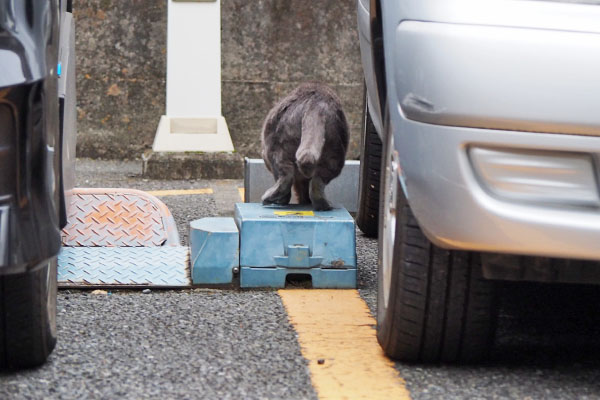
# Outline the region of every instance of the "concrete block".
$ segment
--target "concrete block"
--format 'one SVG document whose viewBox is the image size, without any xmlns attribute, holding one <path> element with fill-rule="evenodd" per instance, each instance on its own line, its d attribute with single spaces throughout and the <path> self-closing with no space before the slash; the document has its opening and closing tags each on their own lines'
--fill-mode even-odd
<svg viewBox="0 0 600 400">
<path fill-rule="evenodd" d="M 154 152 L 150 151 L 142 154 L 142 174 L 145 178 L 158 179 L 241 179 L 243 176 L 243 159 L 238 153 L 176 153 Z"/>
<path fill-rule="evenodd" d="M 190 222 L 190 256 L 192 272 L 192 284 L 231 284 L 233 279 L 233 270 L 239 268 L 239 233 L 233 218 L 225 218 L 216 217 L 212 218 L 204 218 Z"/>
</svg>

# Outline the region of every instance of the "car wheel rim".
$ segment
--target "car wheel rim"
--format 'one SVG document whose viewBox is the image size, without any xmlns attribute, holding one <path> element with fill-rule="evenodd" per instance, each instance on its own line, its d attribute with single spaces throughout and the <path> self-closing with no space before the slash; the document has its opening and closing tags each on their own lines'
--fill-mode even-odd
<svg viewBox="0 0 600 400">
<path fill-rule="evenodd" d="M 397 183 L 399 167 L 397 152 L 394 149 L 394 141 L 392 136 L 387 147 L 385 174 L 384 197 L 383 234 L 383 244 L 382 248 L 383 252 L 382 262 L 383 272 L 383 292 L 384 304 L 386 308 L 388 307 L 392 274 L 393 253 L 395 240 L 396 228 L 396 214 L 397 194 L 398 187 Z"/>
</svg>

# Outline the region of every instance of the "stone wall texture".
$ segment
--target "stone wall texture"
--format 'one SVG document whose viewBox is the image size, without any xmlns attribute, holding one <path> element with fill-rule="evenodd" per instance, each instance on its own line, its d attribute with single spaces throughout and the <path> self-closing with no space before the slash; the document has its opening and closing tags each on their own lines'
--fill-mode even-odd
<svg viewBox="0 0 600 400">
<path fill-rule="evenodd" d="M 348 158 L 356 158 L 359 154 L 363 82 L 356 26 L 356 0 L 221 0 L 222 39 L 222 108 L 237 152 L 244 156 L 258 157 L 260 153 L 260 131 L 263 119 L 272 105 L 301 82 L 318 81 L 330 85 L 342 99 L 352 133 Z M 159 118 L 165 112 L 167 0 L 75 0 L 74 5 L 77 27 L 78 157 L 136 159 L 152 145 Z"/>
<path fill-rule="evenodd" d="M 78 156 L 97 158 L 139 158 L 145 148 L 151 147 L 158 121 L 165 109 L 165 89 L 167 4 L 165 0 L 74 0 L 74 12 L 76 23 L 77 80 L 78 110 Z"/>
</svg>

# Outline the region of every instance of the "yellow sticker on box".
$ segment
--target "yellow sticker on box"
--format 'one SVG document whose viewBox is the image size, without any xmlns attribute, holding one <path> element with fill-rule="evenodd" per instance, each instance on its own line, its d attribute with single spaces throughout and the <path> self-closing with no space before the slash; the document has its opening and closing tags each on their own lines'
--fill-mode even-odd
<svg viewBox="0 0 600 400">
<path fill-rule="evenodd" d="M 274 211 L 274 214 L 280 216 L 313 216 L 315 215 L 313 211 Z"/>
</svg>

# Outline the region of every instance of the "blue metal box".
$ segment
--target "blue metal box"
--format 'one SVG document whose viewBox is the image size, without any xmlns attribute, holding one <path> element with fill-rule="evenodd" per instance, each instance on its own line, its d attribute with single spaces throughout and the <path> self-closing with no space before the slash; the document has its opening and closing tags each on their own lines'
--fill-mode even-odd
<svg viewBox="0 0 600 400">
<path fill-rule="evenodd" d="M 356 288 L 356 260 L 354 220 L 344 208 L 338 208 L 323 212 L 313 211 L 310 206 L 289 205 L 285 206 L 266 206 L 256 203 L 237 203 L 235 209 L 235 220 L 240 232 L 240 264 L 241 272 L 240 287 L 285 287 L 286 277 L 290 274 L 311 275 L 313 288 Z"/>
</svg>

